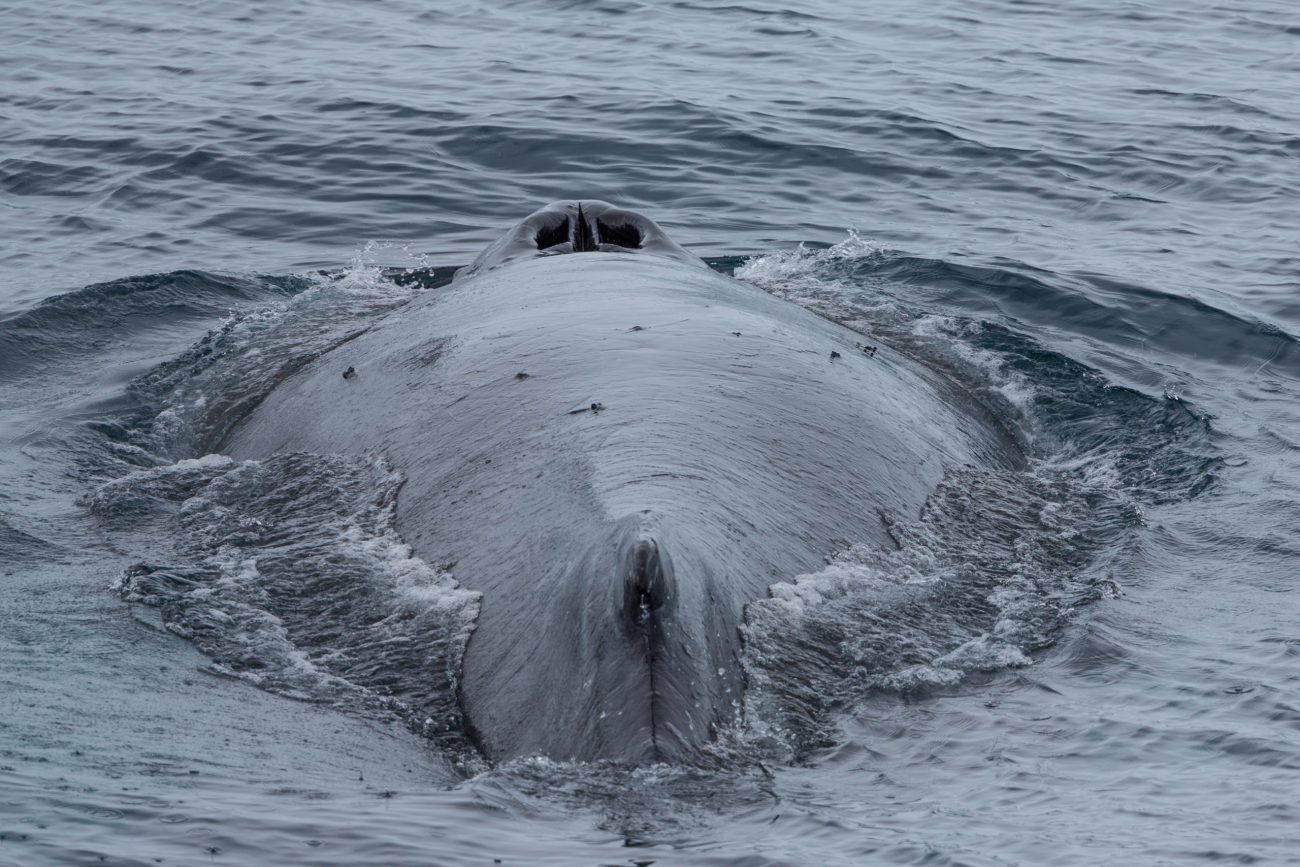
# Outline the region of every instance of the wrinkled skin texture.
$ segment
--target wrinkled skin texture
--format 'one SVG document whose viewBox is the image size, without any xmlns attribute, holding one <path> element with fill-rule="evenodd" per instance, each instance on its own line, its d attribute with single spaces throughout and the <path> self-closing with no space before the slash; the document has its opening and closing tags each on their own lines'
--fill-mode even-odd
<svg viewBox="0 0 1300 867">
<path fill-rule="evenodd" d="M 738 628 L 747 602 L 765 596 L 769 585 L 817 568 L 826 556 L 852 543 L 889 544 L 881 516 L 913 516 L 949 465 L 1014 463 L 1016 449 L 935 373 L 885 348 L 871 358 L 853 348 L 857 334 L 704 267 L 643 217 L 595 202 L 556 204 L 525 220 L 444 289 L 423 295 L 287 380 L 233 433 L 226 450 L 245 458 L 287 451 L 382 453 L 407 476 L 398 506 L 399 529 L 418 554 L 433 564 L 450 564 L 461 585 L 482 593 L 480 618 L 466 652 L 459 686 L 468 725 L 491 759 L 538 754 L 561 760 L 684 761 L 736 716 L 743 689 Z"/>
</svg>

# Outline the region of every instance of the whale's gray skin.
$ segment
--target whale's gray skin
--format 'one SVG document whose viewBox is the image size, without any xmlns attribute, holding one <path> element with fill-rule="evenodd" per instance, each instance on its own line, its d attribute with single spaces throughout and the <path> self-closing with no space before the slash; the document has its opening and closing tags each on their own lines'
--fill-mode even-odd
<svg viewBox="0 0 1300 867">
<path fill-rule="evenodd" d="M 881 516 L 914 516 L 948 465 L 1006 465 L 1018 460 L 1013 445 L 936 373 L 886 349 L 871 358 L 854 348 L 855 333 L 703 266 L 644 217 L 598 202 L 553 204 L 524 220 L 444 289 L 424 294 L 286 380 L 234 431 L 225 448 L 240 458 L 292 451 L 382 453 L 408 477 L 398 501 L 398 528 L 417 553 L 431 563 L 451 563 L 461 585 L 482 592 L 480 617 L 465 654 L 459 691 L 468 724 L 485 754 L 495 760 L 536 753 L 561 760 L 685 761 L 737 714 L 742 690 L 739 628 L 746 603 L 765 596 L 768 586 L 820 567 L 825 556 L 853 543 L 890 545 Z"/>
</svg>

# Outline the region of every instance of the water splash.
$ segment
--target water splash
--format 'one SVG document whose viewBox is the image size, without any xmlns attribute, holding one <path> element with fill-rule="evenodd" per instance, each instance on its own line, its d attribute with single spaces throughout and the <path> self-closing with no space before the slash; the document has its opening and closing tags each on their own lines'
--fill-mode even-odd
<svg viewBox="0 0 1300 867">
<path fill-rule="evenodd" d="M 456 695 L 461 659 L 478 613 L 479 595 L 460 588 L 452 574 L 417 558 L 396 532 L 395 506 L 402 477 L 381 459 L 295 454 L 239 463 L 218 455 L 137 472 L 101 487 L 91 499 L 92 512 L 119 522 L 126 516 L 158 511 L 160 501 L 171 508 L 162 528 L 173 540 L 166 559 L 136 563 L 113 584 L 126 599 L 159 607 L 165 626 L 192 641 L 213 660 L 214 669 L 299 700 L 318 701 L 363 712 L 395 715 L 463 761 L 472 761 L 473 750 L 465 738 Z"/>
</svg>

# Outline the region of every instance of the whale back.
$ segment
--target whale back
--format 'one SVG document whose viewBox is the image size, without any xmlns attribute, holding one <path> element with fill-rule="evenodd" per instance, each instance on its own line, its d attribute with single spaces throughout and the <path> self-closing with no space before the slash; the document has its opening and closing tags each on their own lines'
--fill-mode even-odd
<svg viewBox="0 0 1300 867">
<path fill-rule="evenodd" d="M 466 717 L 484 751 L 494 759 L 539 753 L 557 759 L 661 760 L 687 756 L 737 715 L 743 685 L 738 628 L 745 604 L 766 595 L 768 586 L 817 568 L 826 556 L 852 544 L 889 545 L 884 518 L 914 515 L 950 465 L 1016 461 L 1009 439 L 962 406 L 959 395 L 935 373 L 885 348 L 871 357 L 855 349 L 853 332 L 730 278 L 671 259 L 599 252 L 540 257 L 475 272 L 388 315 L 370 331 L 325 355 L 285 382 L 236 429 L 226 447 L 236 456 L 259 457 L 283 451 L 382 453 L 407 477 L 398 502 L 399 531 L 422 558 L 450 568 L 463 586 L 482 592 L 481 612 L 458 679 Z"/>
</svg>

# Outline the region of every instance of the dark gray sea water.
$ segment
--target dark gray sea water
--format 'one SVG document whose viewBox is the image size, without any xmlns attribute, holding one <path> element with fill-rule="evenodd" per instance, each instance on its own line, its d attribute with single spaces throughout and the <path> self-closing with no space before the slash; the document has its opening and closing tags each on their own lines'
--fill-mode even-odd
<svg viewBox="0 0 1300 867">
<path fill-rule="evenodd" d="M 293 0 L 277 4 L 48 1 L 0 10 L 0 865 L 1023 865 L 1300 864 L 1300 10 L 1285 0 L 1047 3 L 1030 0 L 856 4 L 568 0 L 443 4 Z M 287 370 L 447 278 L 512 223 L 548 200 L 598 197 L 643 211 L 710 264 L 941 369 L 1019 436 L 1031 461 L 1022 472 L 954 471 L 920 515 L 894 517 L 899 551 L 830 551 L 825 569 L 778 585 L 747 612 L 745 724 L 721 738 L 708 766 L 636 768 L 525 759 L 491 767 L 460 737 L 452 692 L 426 672 L 453 666 L 477 605 L 440 567 L 415 558 L 393 526 L 394 467 L 322 455 L 239 463 L 212 451 L 225 419 L 257 399 Z"/>
</svg>

